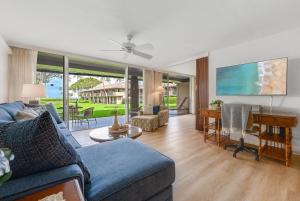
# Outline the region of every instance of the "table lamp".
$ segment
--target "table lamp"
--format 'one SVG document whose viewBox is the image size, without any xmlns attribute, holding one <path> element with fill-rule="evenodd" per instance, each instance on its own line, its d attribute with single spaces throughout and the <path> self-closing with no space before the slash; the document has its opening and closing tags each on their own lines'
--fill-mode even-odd
<svg viewBox="0 0 300 201">
<path fill-rule="evenodd" d="M 23 84 L 22 94 L 21 97 L 24 98 L 29 98 L 29 104 L 39 104 L 39 98 L 44 97 L 46 94 L 45 86 L 42 84 Z"/>
</svg>

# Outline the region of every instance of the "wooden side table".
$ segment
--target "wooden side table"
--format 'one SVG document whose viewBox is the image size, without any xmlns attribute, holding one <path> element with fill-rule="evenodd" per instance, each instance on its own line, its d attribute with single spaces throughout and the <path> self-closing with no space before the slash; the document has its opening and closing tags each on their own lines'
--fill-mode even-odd
<svg viewBox="0 0 300 201">
<path fill-rule="evenodd" d="M 220 111 L 218 110 L 213 110 L 203 109 L 199 112 L 201 112 L 201 116 L 203 117 L 203 125 L 204 131 L 203 129 L 204 142 L 206 142 L 206 140 L 210 140 L 216 143 L 219 147 L 222 140 L 221 137 L 221 120 Z M 213 119 L 213 122 L 210 122 L 210 119 Z"/>
<path fill-rule="evenodd" d="M 24 197 L 18 200 L 19 201 L 37 201 L 53 194 L 56 194 L 60 192 L 63 192 L 63 196 L 66 201 L 85 201 L 78 182 L 75 178 L 74 180 L 69 181 L 53 186 L 32 194 Z"/>
</svg>

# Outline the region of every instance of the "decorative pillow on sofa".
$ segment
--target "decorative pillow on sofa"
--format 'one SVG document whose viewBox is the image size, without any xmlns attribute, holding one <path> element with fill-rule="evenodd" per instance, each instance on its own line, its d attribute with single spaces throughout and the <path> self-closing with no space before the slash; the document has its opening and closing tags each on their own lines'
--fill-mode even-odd
<svg viewBox="0 0 300 201">
<path fill-rule="evenodd" d="M 67 141 L 64 136 L 60 133 L 59 129 L 52 119 L 51 114 L 47 111 L 33 120 L 21 121 L 5 123 L 0 123 L 0 147 L 9 147 L 13 152 L 16 158 L 11 162 L 12 176 L 13 178 L 17 178 L 39 172 L 61 167 L 72 164 L 78 164 L 82 170 L 84 175 L 85 181 L 88 182 L 90 176 L 88 171 L 82 162 L 80 157 L 72 146 Z"/>
<path fill-rule="evenodd" d="M 151 105 L 147 106 L 144 106 L 143 110 L 143 114 L 146 115 L 153 115 L 153 106 Z"/>
<path fill-rule="evenodd" d="M 14 117 L 15 120 L 18 121 L 22 121 L 32 119 L 37 117 L 38 115 L 39 117 L 39 113 L 37 113 L 34 109 L 27 107 L 26 107 L 22 110 L 17 112 L 15 116 Z"/>
<path fill-rule="evenodd" d="M 41 114 L 46 111 L 48 111 L 54 118 L 58 124 L 62 123 L 62 121 L 59 116 L 53 104 L 54 103 L 49 103 L 45 105 L 32 105 L 26 104 L 24 105 L 28 108 L 31 108 L 40 115 Z"/>
<path fill-rule="evenodd" d="M 156 115 L 158 114 L 160 110 L 160 106 L 158 104 L 157 106 L 153 106 L 153 114 Z"/>
</svg>

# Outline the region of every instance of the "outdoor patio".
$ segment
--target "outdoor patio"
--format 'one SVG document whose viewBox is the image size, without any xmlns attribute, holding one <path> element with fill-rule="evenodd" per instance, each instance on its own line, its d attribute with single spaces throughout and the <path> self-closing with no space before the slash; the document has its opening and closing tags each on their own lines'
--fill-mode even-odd
<svg viewBox="0 0 300 201">
<path fill-rule="evenodd" d="M 97 122 L 92 119 L 90 119 L 89 124 L 85 121 L 82 122 L 82 124 L 78 122 L 74 123 L 76 122 L 69 121 L 70 130 L 73 131 L 77 131 L 89 129 L 101 127 L 108 126 L 112 125 L 114 120 L 114 116 L 109 116 L 111 117 L 102 117 L 96 118 Z M 178 112 L 174 110 L 170 110 L 170 114 L 169 115 L 170 117 L 174 117 L 179 115 L 183 115 L 185 114 L 181 114 L 177 113 Z M 121 116 L 118 116 L 118 119 L 120 124 L 124 124 L 126 122 L 125 117 L 125 115 Z"/>
<path fill-rule="evenodd" d="M 111 117 L 104 117 L 96 118 L 97 122 L 93 119 L 95 118 L 89 120 L 89 126 L 87 122 L 88 121 L 83 121 L 82 123 L 78 122 L 74 123 L 76 122 L 69 121 L 69 128 L 71 131 L 75 131 L 84 130 L 88 129 L 101 127 L 108 126 L 112 125 L 114 120 L 114 116 L 109 116 Z M 124 124 L 125 122 L 125 115 L 121 116 L 118 116 L 119 122 L 120 124 Z"/>
</svg>

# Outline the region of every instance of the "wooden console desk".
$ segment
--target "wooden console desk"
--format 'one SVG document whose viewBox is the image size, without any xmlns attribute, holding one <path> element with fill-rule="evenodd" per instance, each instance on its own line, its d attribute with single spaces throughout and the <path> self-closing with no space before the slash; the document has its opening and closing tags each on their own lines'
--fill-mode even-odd
<svg viewBox="0 0 300 201">
<path fill-rule="evenodd" d="M 291 128 L 297 126 L 297 116 L 293 115 L 281 113 L 253 113 L 254 123 L 259 125 L 259 147 L 258 145 L 259 156 L 260 160 L 263 155 L 278 160 L 284 161 L 286 166 L 289 166 L 291 158 L 292 152 L 292 142 L 291 144 L 292 136 L 292 130 Z M 206 109 L 200 109 L 200 114 L 203 118 L 204 132 L 208 132 L 207 130 L 212 127 L 214 127 L 216 139 L 219 146 L 222 138 L 221 135 L 221 110 L 216 110 L 210 109 L 204 108 Z M 215 119 L 214 124 L 210 125 L 209 122 L 209 118 Z M 206 140 L 204 136 L 204 141 Z"/>
</svg>

